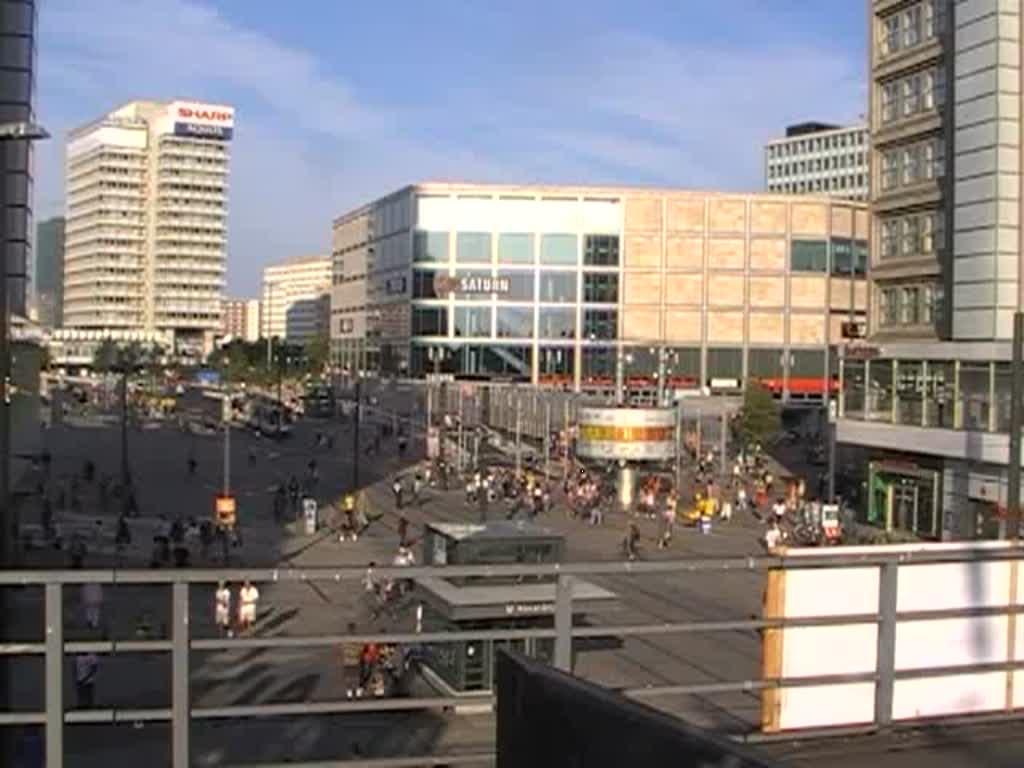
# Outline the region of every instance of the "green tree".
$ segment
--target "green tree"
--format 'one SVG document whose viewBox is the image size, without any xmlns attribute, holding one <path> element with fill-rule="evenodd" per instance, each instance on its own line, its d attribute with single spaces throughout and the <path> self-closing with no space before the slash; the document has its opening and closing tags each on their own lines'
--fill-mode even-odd
<svg viewBox="0 0 1024 768">
<path fill-rule="evenodd" d="M 118 363 L 119 347 L 112 339 L 104 339 L 96 349 L 93 356 L 93 370 L 98 373 L 107 373 L 113 370 Z"/>
<path fill-rule="evenodd" d="M 328 362 L 329 356 L 329 339 L 327 333 L 320 333 L 315 337 L 306 343 L 304 350 L 305 365 L 307 372 L 315 376 L 321 375 Z"/>
<path fill-rule="evenodd" d="M 734 424 L 737 435 L 743 443 L 765 442 L 781 429 L 781 416 L 780 409 L 770 390 L 755 382 L 748 384 L 744 392 L 743 404 Z"/>
</svg>

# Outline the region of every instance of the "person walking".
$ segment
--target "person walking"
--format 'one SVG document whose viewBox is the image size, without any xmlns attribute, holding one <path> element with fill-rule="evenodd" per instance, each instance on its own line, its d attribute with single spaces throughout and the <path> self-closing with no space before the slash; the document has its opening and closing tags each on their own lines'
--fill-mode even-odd
<svg viewBox="0 0 1024 768">
<path fill-rule="evenodd" d="M 230 609 L 231 603 L 231 591 L 229 585 L 225 582 L 221 580 L 215 593 L 215 622 L 222 634 L 228 637 L 232 637 L 233 633 L 231 627 L 231 613 Z"/>
<path fill-rule="evenodd" d="M 676 521 L 677 503 L 677 495 L 674 489 L 666 496 L 665 506 L 663 511 L 662 530 L 658 546 L 663 549 L 668 547 L 671 541 Z"/>
<path fill-rule="evenodd" d="M 640 531 L 636 522 L 630 522 L 627 527 L 626 533 L 623 542 L 623 549 L 627 560 L 634 561 L 638 558 L 639 554 Z"/>
<path fill-rule="evenodd" d="M 399 518 L 397 526 L 397 530 L 399 538 L 399 544 L 400 548 L 407 548 L 409 543 L 408 538 L 408 532 L 409 522 L 403 513 Z"/>
<path fill-rule="evenodd" d="M 94 706 L 95 700 L 95 687 L 98 674 L 98 657 L 92 653 L 85 653 L 76 655 L 74 663 L 75 667 L 75 682 L 77 706 L 81 708 L 90 708 Z"/>
<path fill-rule="evenodd" d="M 246 580 L 239 592 L 239 630 L 244 632 L 250 628 L 255 623 L 256 615 L 257 603 L 259 596 L 259 591 L 250 581 Z"/>
<path fill-rule="evenodd" d="M 89 582 L 82 585 L 81 590 L 81 598 L 84 610 L 85 622 L 87 627 L 94 630 L 99 629 L 101 621 L 101 617 L 103 598 L 103 588 L 99 583 L 93 582 Z"/>
<path fill-rule="evenodd" d="M 358 642 L 344 641 L 341 648 L 342 660 L 342 676 L 347 698 L 362 697 L 363 689 L 359 684 L 360 680 L 361 646 Z M 349 622 L 347 626 L 347 634 L 351 636 L 356 635 L 357 629 L 355 622 Z"/>
<path fill-rule="evenodd" d="M 392 485 L 392 489 L 394 497 L 396 510 L 402 510 L 403 492 L 403 488 L 402 481 L 400 476 L 396 476 L 393 481 Z"/>
</svg>

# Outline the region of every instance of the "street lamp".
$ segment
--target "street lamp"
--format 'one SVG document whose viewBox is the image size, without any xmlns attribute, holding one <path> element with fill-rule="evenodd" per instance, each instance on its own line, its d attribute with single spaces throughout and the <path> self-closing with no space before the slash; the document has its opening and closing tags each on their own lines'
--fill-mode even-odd
<svg viewBox="0 0 1024 768">
<path fill-rule="evenodd" d="M 10 413 L 11 395 L 11 366 L 9 288 L 8 278 L 23 276 L 10 273 L 6 247 L 7 241 L 6 231 L 0 229 L 0 253 L 2 257 L 0 264 L 0 508 L 9 510 L 11 458 Z M 49 138 L 50 134 L 40 125 L 27 121 L 0 123 L 0 184 L 6 185 L 6 142 L 33 141 Z M 9 520 L 0 520 L 0 556 L 5 566 L 10 560 L 10 542 Z M 0 221 L 6 222 L 6 215 Z"/>
</svg>

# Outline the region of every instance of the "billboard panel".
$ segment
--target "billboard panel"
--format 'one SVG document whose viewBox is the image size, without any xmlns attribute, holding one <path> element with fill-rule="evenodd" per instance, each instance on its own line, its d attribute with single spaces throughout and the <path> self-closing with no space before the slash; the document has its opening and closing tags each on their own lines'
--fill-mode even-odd
<svg viewBox="0 0 1024 768">
<path fill-rule="evenodd" d="M 579 430 L 577 442 L 577 455 L 587 458 L 609 460 L 668 460 L 675 456 L 675 437 L 676 413 L 674 409 L 646 408 L 584 407 L 579 410 Z"/>
<path fill-rule="evenodd" d="M 234 109 L 228 106 L 180 101 L 172 102 L 168 109 L 168 113 L 174 126 L 173 131 L 175 135 L 224 140 L 229 140 L 233 137 L 234 117 Z"/>
</svg>

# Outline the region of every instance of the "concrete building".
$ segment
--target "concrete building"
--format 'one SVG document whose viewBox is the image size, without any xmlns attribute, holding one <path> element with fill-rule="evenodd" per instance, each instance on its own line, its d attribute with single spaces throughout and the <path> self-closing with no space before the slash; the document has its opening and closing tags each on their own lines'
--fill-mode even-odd
<svg viewBox="0 0 1024 768">
<path fill-rule="evenodd" d="M 869 163 L 868 159 L 869 133 L 867 125 L 843 126 L 812 122 L 787 127 L 785 137 L 770 141 L 765 148 L 765 189 L 775 193 L 825 195 L 866 202 L 869 196 Z"/>
<path fill-rule="evenodd" d="M 165 103 L 135 101 L 69 133 L 67 146 L 66 223 L 63 320 L 67 328 L 173 334 L 175 353 L 197 357 L 211 348 L 213 338 L 220 330 L 226 256 L 229 147 L 235 120 L 232 107 L 180 101 Z"/>
<path fill-rule="evenodd" d="M 674 385 L 736 392 L 749 377 L 767 381 L 780 395 L 821 396 L 828 380 L 829 352 L 840 340 L 842 324 L 863 319 L 866 304 L 867 214 L 864 204 L 820 198 L 628 188 L 563 186 L 537 187 L 430 183 L 410 186 L 339 217 L 333 225 L 332 352 L 335 365 L 348 370 L 405 370 L 417 377 L 436 370 L 483 378 L 510 378 L 577 388 L 604 387 L 612 381 L 620 352 L 630 378 L 649 379 L 658 368 L 657 356 L 668 355 Z"/>
<path fill-rule="evenodd" d="M 260 301 L 247 299 L 225 299 L 223 303 L 222 318 L 222 335 L 250 342 L 260 339 Z"/>
<path fill-rule="evenodd" d="M 859 449 L 856 467 L 865 467 L 860 508 L 868 520 L 886 528 L 908 529 L 928 538 L 969 538 L 999 535 L 1006 510 L 1012 316 L 1022 305 L 1020 241 L 1020 186 L 1024 174 L 1019 149 L 1021 0 L 926 0 L 908 3 L 871 0 L 871 90 L 873 259 L 871 265 L 870 342 L 845 350 L 837 436 L 844 447 Z"/>
<path fill-rule="evenodd" d="M 50 328 L 60 327 L 62 323 L 63 293 L 63 264 L 65 233 L 65 220 L 63 216 L 58 216 L 43 221 L 38 224 L 36 237 L 35 288 L 39 322 L 43 327 Z"/>
<path fill-rule="evenodd" d="M 262 312 L 262 337 L 285 339 L 291 342 L 302 343 L 326 332 L 331 282 L 331 260 L 329 256 L 303 256 L 265 268 L 263 275 Z"/>
</svg>

